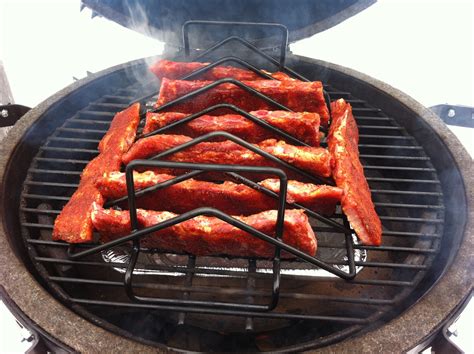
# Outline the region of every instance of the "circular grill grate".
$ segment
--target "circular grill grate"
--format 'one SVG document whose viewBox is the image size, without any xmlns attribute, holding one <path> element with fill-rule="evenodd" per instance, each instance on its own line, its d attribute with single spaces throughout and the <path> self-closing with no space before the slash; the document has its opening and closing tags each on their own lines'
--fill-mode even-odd
<svg viewBox="0 0 474 354">
<path fill-rule="evenodd" d="M 128 263 L 127 246 L 79 260 L 69 260 L 66 255 L 67 245 L 50 241 L 53 221 L 76 188 L 83 168 L 98 153 L 97 144 L 105 133 L 113 116 L 143 94 L 143 87 L 137 82 L 117 88 L 113 94 L 107 94 L 67 117 L 61 117 L 54 132 L 39 149 L 29 169 L 21 199 L 20 216 L 24 239 L 34 264 L 54 295 L 81 312 L 97 319 L 104 327 L 117 326 L 142 339 L 183 349 L 206 350 L 199 338 L 205 334 L 209 348 L 215 343 L 243 341 L 238 348 L 270 350 L 312 341 L 314 345 L 323 345 L 369 327 L 393 315 L 424 277 L 439 249 L 444 219 L 443 196 L 436 171 L 421 145 L 391 117 L 368 102 L 357 99 L 353 93 L 340 91 L 335 87 L 325 86 L 332 99 L 343 98 L 350 102 L 360 131 L 360 154 L 376 207 L 383 224 L 383 247 L 355 245 L 357 276 L 353 281 L 345 281 L 301 262 L 283 262 L 280 302 L 275 311 L 264 313 L 245 313 L 235 316 L 221 309 L 207 314 L 179 309 L 164 311 L 159 305 L 131 303 L 125 293 L 122 274 Z M 267 261 L 162 255 L 144 252 L 137 267 L 134 288 L 140 294 L 191 299 L 240 300 L 247 303 L 265 301 L 271 281 Z M 314 223 L 319 242 L 318 256 L 326 262 L 342 268 L 346 267 L 344 237 L 320 223 Z M 333 219 L 341 223 L 345 221 L 339 208 Z M 145 313 L 148 319 L 148 325 L 138 325 Z"/>
</svg>

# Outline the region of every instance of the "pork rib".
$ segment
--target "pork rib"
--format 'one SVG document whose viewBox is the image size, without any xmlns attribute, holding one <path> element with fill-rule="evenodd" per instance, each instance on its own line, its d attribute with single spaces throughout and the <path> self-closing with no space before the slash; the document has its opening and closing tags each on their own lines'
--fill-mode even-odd
<svg viewBox="0 0 474 354">
<path fill-rule="evenodd" d="M 359 160 L 358 141 L 358 128 L 353 116 L 351 106 L 342 99 L 331 103 L 332 118 L 332 122 L 329 133 L 328 142 L 329 150 L 334 158 L 335 164 L 333 175 L 337 186 L 344 190 L 341 203 L 342 209 L 361 241 L 367 245 L 381 245 L 382 229 L 381 222 L 374 208 L 369 187 L 364 175 L 363 167 Z"/>
<path fill-rule="evenodd" d="M 176 153 L 166 158 L 167 160 L 181 162 L 206 163 L 259 166 L 274 166 L 279 167 L 279 165 L 262 156 L 251 151 L 231 141 L 225 141 L 221 142 L 203 142 Z M 256 146 L 278 158 L 291 164 L 311 174 L 326 177 L 331 176 L 332 164 L 332 160 L 328 150 L 318 147 L 303 147 L 287 144 L 283 141 L 277 141 L 274 139 L 269 139 L 255 145 Z M 183 135 L 156 135 L 138 140 L 123 157 L 124 164 L 128 164 L 135 159 L 145 159 L 191 140 L 191 138 Z M 183 171 L 177 170 L 170 173 L 172 174 L 182 174 Z M 296 174 L 288 172 L 289 177 Z"/>
<path fill-rule="evenodd" d="M 227 114 L 222 116 L 204 115 L 189 122 L 167 131 L 168 134 L 180 134 L 192 137 L 197 137 L 215 131 L 225 131 L 235 135 L 251 143 L 257 143 L 270 138 L 284 138 L 238 114 Z M 260 110 L 248 112 L 252 115 L 291 135 L 296 138 L 312 146 L 319 146 L 319 129 L 320 119 L 318 113 L 302 112 L 272 111 Z M 147 113 L 146 122 L 143 133 L 146 134 L 180 120 L 186 118 L 189 114 L 173 112 L 168 112 L 164 113 Z"/>
<path fill-rule="evenodd" d="M 71 197 L 55 221 L 53 231 L 53 240 L 61 240 L 73 243 L 91 242 L 93 238 L 93 229 L 91 217 L 93 203 L 103 206 L 104 200 L 97 188 L 95 186 L 95 180 L 99 177 L 108 172 L 120 170 L 122 156 L 128 149 L 134 141 L 136 132 L 139 122 L 139 104 L 134 104 L 125 110 L 116 114 L 107 133 L 103 138 L 99 144 L 99 155 L 92 160 L 86 167 L 82 173 L 80 182 L 76 191 Z"/>
<path fill-rule="evenodd" d="M 266 195 L 248 186 L 227 181 L 221 184 L 189 179 L 165 188 L 149 193 L 137 198 L 136 203 L 139 208 L 161 211 L 165 210 L 178 213 L 183 213 L 202 206 L 213 207 L 231 215 L 248 215 L 271 209 L 277 209 L 277 200 Z M 340 201 L 343 192 L 340 188 L 324 185 L 317 185 L 290 180 L 288 181 L 287 200 L 290 203 L 296 202 L 314 211 L 329 215 L 334 213 L 336 204 Z M 96 180 L 96 186 L 105 199 L 116 199 L 127 195 L 126 177 L 124 173 L 118 172 L 111 172 Z M 171 179 L 175 176 L 164 174 L 159 174 L 152 171 L 147 171 L 142 173 L 134 172 L 134 185 L 137 190 L 153 186 L 160 183 Z M 258 184 L 279 194 L 279 179 L 267 179 Z"/>
<path fill-rule="evenodd" d="M 141 242 L 141 246 L 172 252 L 185 252 L 200 256 L 213 255 L 220 255 L 271 258 L 274 254 L 274 246 L 256 237 L 215 217 L 199 216 L 144 237 Z M 300 210 L 286 210 L 284 222 L 283 242 L 313 256 L 316 252 L 317 244 L 315 235 L 304 212 Z M 119 211 L 111 209 L 104 209 L 95 203 L 92 219 L 95 228 L 100 234 L 103 243 L 131 233 L 129 211 Z M 245 217 L 240 216 L 233 217 L 260 231 L 270 236 L 275 236 L 277 211 L 272 210 Z M 165 211 L 161 212 L 137 209 L 137 217 L 140 227 L 149 227 L 177 216 L 173 213 Z M 292 255 L 283 253 L 283 257 L 288 258 Z"/>
<path fill-rule="evenodd" d="M 322 126 L 327 127 L 329 119 L 329 112 L 324 99 L 323 86 L 320 81 L 309 82 L 293 81 L 261 80 L 259 81 L 243 81 L 243 83 L 296 112 L 314 112 L 319 114 Z M 271 110 L 276 108 L 255 95 L 231 83 L 224 83 L 181 103 L 171 106 L 168 111 L 187 113 L 195 113 L 214 105 L 222 103 L 233 104 L 246 111 L 259 110 Z M 158 107 L 175 99 L 212 83 L 212 81 L 195 81 L 173 80 L 165 78 L 162 81 L 159 95 L 156 106 Z M 216 110 L 215 114 L 220 114 Z"/>
<path fill-rule="evenodd" d="M 150 70 L 160 79 L 164 78 L 173 79 L 178 79 L 194 71 L 203 68 L 211 63 L 191 62 L 178 62 L 162 59 L 150 66 Z M 264 80 L 265 78 L 257 74 L 250 70 L 229 66 L 217 66 L 198 76 L 197 79 L 214 81 L 224 78 L 234 78 L 240 81 Z M 282 72 L 270 73 L 264 70 L 261 71 L 278 80 L 294 80 L 286 74 Z"/>
</svg>

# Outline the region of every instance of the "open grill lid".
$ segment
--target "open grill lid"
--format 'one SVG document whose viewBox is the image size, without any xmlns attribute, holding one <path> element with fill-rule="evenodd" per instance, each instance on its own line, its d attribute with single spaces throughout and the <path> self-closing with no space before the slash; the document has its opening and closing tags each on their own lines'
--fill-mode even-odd
<svg viewBox="0 0 474 354">
<path fill-rule="evenodd" d="M 167 0 L 140 2 L 129 0 L 82 0 L 82 7 L 89 7 L 93 12 L 93 16 L 100 15 L 121 25 L 155 38 L 175 47 L 182 46 L 181 26 L 188 20 L 197 20 L 228 21 L 270 23 L 278 23 L 286 26 L 289 31 L 289 43 L 308 37 L 332 27 L 372 5 L 376 0 L 323 0 L 319 1 L 307 0 L 300 0 L 296 2 L 284 0 L 201 0 L 194 1 L 176 0 Z M 199 31 L 199 36 L 190 37 L 191 47 L 196 48 L 206 46 L 230 35 L 236 35 L 240 29 L 235 27 L 208 31 Z M 274 29 L 259 28 L 246 33 L 246 37 L 257 43 L 263 39 L 266 46 L 270 43 L 276 45 L 278 36 Z"/>
</svg>

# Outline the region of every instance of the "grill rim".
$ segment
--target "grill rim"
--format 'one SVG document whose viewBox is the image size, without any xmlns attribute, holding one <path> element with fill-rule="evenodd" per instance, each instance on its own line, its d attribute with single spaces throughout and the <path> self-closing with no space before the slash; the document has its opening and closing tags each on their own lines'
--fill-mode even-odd
<svg viewBox="0 0 474 354">
<path fill-rule="evenodd" d="M 462 300 L 470 289 L 468 266 L 473 247 L 473 178 L 470 173 L 471 158 L 457 139 L 437 116 L 407 95 L 376 79 L 348 68 L 315 59 L 292 55 L 291 59 L 321 66 L 361 81 L 404 105 L 420 117 L 423 123 L 429 125 L 435 134 L 441 139 L 454 161 L 463 180 L 467 207 L 466 216 L 467 224 L 458 227 L 458 232 L 463 234 L 460 247 L 451 265 L 447 265 L 438 282 L 433 285 L 433 289 L 428 292 L 410 308 L 382 327 L 330 346 L 328 350 L 344 350 L 357 345 L 362 349 L 400 350 L 400 343 L 404 343 L 406 351 L 421 342 L 434 330 L 441 326 L 443 321 Z M 9 227 L 2 215 L 2 227 L 0 231 L 0 259 L 4 265 L 0 270 L 5 288 L 10 296 L 29 317 L 48 332 L 70 346 L 82 351 L 97 350 L 97 345 L 112 349 L 131 349 L 143 351 L 156 351 L 156 347 L 147 346 L 112 333 L 87 321 L 60 303 L 37 282 L 27 268 L 26 264 L 11 252 L 12 246 L 7 235 Z M 97 79 L 134 65 L 142 64 L 144 59 L 139 59 L 104 70 L 69 86 L 47 99 L 23 117 L 11 131 L 9 135 L 2 143 L 0 151 L 0 179 L 2 183 L 2 191 L 8 190 L 5 181 L 7 168 L 10 168 L 10 161 L 25 134 L 38 119 L 56 104 L 65 99 L 67 95 L 87 85 Z M 429 324 L 429 332 L 423 331 L 423 336 L 412 332 L 411 327 L 420 326 L 421 320 L 425 324 Z M 3 192 L 0 196 L 0 204 L 3 210 L 7 210 L 11 202 Z M 36 307 L 39 303 L 50 311 L 41 313 Z M 431 316 L 434 304 L 438 307 L 437 316 Z M 452 289 L 456 289 L 448 299 L 445 295 Z M 71 328 L 74 322 L 74 331 L 66 332 L 64 328 Z M 439 299 L 445 300 L 441 305 Z M 50 318 L 55 318 L 54 324 Z"/>
</svg>

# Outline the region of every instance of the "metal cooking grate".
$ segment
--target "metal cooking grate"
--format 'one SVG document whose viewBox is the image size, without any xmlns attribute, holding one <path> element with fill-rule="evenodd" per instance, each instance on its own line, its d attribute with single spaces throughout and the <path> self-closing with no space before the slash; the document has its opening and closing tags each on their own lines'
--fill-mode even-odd
<svg viewBox="0 0 474 354">
<path fill-rule="evenodd" d="M 105 133 L 115 113 L 125 108 L 143 94 L 139 82 L 127 87 L 118 89 L 114 95 L 106 95 L 68 118 L 40 148 L 29 170 L 22 196 L 21 217 L 24 237 L 34 262 L 43 277 L 56 295 L 69 304 L 81 304 L 93 313 L 98 306 L 105 306 L 173 311 L 162 316 L 168 316 L 177 324 L 202 322 L 216 314 L 223 315 L 215 329 L 219 331 L 263 331 L 287 326 L 295 320 L 308 320 L 319 323 L 320 327 L 337 325 L 333 331 L 356 331 L 390 314 L 397 305 L 407 298 L 423 277 L 438 250 L 444 219 L 444 210 L 440 185 L 436 172 L 421 146 L 392 118 L 387 116 L 379 109 L 357 98 L 351 92 L 342 92 L 331 86 L 325 86 L 331 100 L 343 98 L 350 102 L 360 131 L 360 155 L 378 212 L 383 224 L 383 246 L 375 247 L 353 244 L 358 274 L 354 280 L 346 281 L 319 271 L 313 266 L 300 262 L 282 261 L 280 300 L 276 309 L 270 312 L 262 312 L 241 310 L 235 311 L 219 308 L 184 308 L 179 306 L 132 302 L 127 295 L 124 284 L 124 274 L 129 262 L 129 247 L 124 246 L 80 259 L 68 258 L 68 244 L 50 241 L 53 220 L 77 187 L 81 171 L 90 160 L 97 155 L 97 144 Z M 229 299 L 252 305 L 268 302 L 270 285 L 273 280 L 269 261 L 250 259 L 220 259 L 179 255 L 158 255 L 151 251 L 143 250 L 134 273 L 133 291 L 141 295 L 200 301 L 211 298 L 215 303 Z M 318 258 L 339 269 L 347 269 L 345 235 L 321 223 L 314 223 L 314 229 L 318 236 Z M 339 207 L 332 220 L 348 225 Z M 92 247 L 79 244 L 76 249 Z"/>
<path fill-rule="evenodd" d="M 339 279 L 323 277 L 307 277 L 300 275 L 282 274 L 281 303 L 274 312 L 257 314 L 257 316 L 279 319 L 307 318 L 356 324 L 368 323 L 373 320 L 374 309 L 382 308 L 384 312 L 403 299 L 420 280 L 430 264 L 442 233 L 443 213 L 442 196 L 435 171 L 423 150 L 412 137 L 390 117 L 386 117 L 381 111 L 355 98 L 350 94 L 327 87 L 332 100 L 341 97 L 351 102 L 360 131 L 360 153 L 377 210 L 383 222 L 384 246 L 377 247 L 354 245 L 354 249 L 368 251 L 367 261 L 356 261 L 355 265 L 365 267 L 352 282 L 345 282 Z M 113 302 L 103 298 L 79 297 L 67 287 L 71 284 L 99 286 L 113 289 L 117 293 L 124 284 L 120 281 L 111 281 L 104 268 L 126 268 L 126 263 L 107 263 L 95 258 L 77 261 L 69 260 L 61 249 L 67 249 L 67 244 L 48 241 L 52 228 L 52 221 L 77 187 L 81 170 L 97 153 L 96 147 L 101 137 L 105 133 L 114 114 L 128 106 L 138 94 L 137 90 L 130 88 L 125 90 L 118 90 L 116 95 L 108 95 L 90 105 L 65 121 L 40 149 L 29 171 L 25 186 L 21 211 L 26 240 L 31 248 L 35 262 L 45 266 L 45 277 L 69 302 L 147 308 L 155 305 L 136 304 L 125 301 Z M 189 257 L 188 265 L 181 273 L 186 274 L 184 284 L 171 284 L 161 285 L 163 292 L 172 289 L 189 295 L 210 292 L 216 295 L 236 294 L 243 297 L 269 295 L 256 285 L 254 290 L 244 290 L 230 287 L 226 289 L 192 284 L 196 275 L 210 274 L 242 279 L 251 284 L 255 279 L 264 280 L 270 275 L 257 272 L 257 262 L 249 261 L 248 272 L 222 269 L 206 269 L 199 258 Z M 289 311 L 277 311 L 293 299 L 308 301 L 317 301 L 319 310 L 327 303 L 338 303 L 362 306 L 366 316 L 353 317 L 313 313 L 307 307 L 308 314 L 296 314 Z M 325 249 L 345 247 L 321 241 L 327 228 L 323 226 L 315 226 L 315 230 L 319 237 L 319 253 Z M 142 274 L 139 287 L 161 288 L 157 276 Z M 284 287 L 287 279 L 311 285 L 310 290 L 295 292 Z M 149 270 L 176 272 L 176 267 L 150 263 L 142 266 Z M 345 289 L 340 296 L 326 295 L 322 290 L 340 286 Z M 81 277 L 80 267 L 97 269 L 92 278 Z M 347 264 L 342 259 L 331 264 L 341 266 Z M 340 212 L 335 217 L 340 223 L 342 219 Z M 68 276 L 79 269 L 78 275 Z M 357 296 L 347 296 L 354 293 L 362 294 Z M 381 296 L 367 296 L 374 293 Z"/>
</svg>

